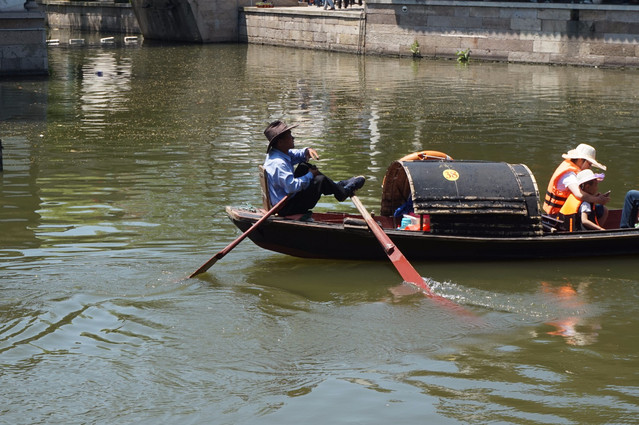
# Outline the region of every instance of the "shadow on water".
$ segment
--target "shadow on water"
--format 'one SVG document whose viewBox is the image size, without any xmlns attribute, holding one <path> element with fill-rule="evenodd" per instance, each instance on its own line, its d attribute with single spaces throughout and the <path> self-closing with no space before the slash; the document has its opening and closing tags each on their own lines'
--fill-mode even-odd
<svg viewBox="0 0 639 425">
<path fill-rule="evenodd" d="M 558 280 L 592 280 L 597 281 L 618 280 L 636 284 L 634 256 L 610 258 L 602 257 L 584 259 L 512 261 L 452 262 L 413 262 L 414 267 L 444 296 L 462 296 L 455 291 L 494 290 L 506 293 L 524 292 L 536 287 L 536 283 L 549 279 L 553 275 L 562 277 Z M 269 253 L 252 245 L 243 249 L 261 252 L 265 257 L 251 264 L 242 263 L 247 283 L 284 290 L 318 301 L 336 301 L 350 293 L 359 293 L 353 299 L 365 302 L 375 301 L 388 294 L 389 288 L 400 283 L 401 279 L 390 262 L 382 261 L 369 262 L 305 259 Z M 214 267 L 221 268 L 238 267 L 239 259 L 231 254 Z M 469 295 L 467 303 L 481 305 L 479 300 Z M 208 274 L 215 273 L 216 268 L 212 268 Z"/>
<path fill-rule="evenodd" d="M 261 286 L 273 288 L 295 294 L 316 302 L 334 302 L 346 304 L 365 302 L 375 302 L 389 295 L 387 291 L 390 286 L 401 283 L 401 279 L 391 264 L 379 263 L 368 263 L 343 261 L 306 260 L 294 258 L 271 258 L 247 269 L 247 282 Z"/>
<path fill-rule="evenodd" d="M 530 327 L 532 334 L 563 336 L 570 345 L 587 345 L 593 343 L 596 335 L 598 316 L 609 314 L 615 303 L 632 305 L 623 298 L 630 287 L 639 292 L 639 282 L 633 277 L 634 257 L 562 261 L 431 263 L 415 263 L 416 268 L 424 275 L 434 292 L 456 303 L 483 319 L 476 332 L 505 332 L 505 328 Z M 455 318 L 455 313 L 441 311 L 420 294 L 397 299 L 389 292 L 400 280 L 393 266 L 384 262 L 364 262 L 307 260 L 277 255 L 243 267 L 244 277 L 237 282 L 236 290 L 262 298 L 271 307 L 287 309 L 310 309 L 309 304 L 326 303 L 339 307 L 376 303 L 394 304 L 400 309 L 407 307 L 434 310 L 446 317 Z M 436 327 L 448 326 L 446 319 L 439 317 L 429 325 Z"/>
</svg>

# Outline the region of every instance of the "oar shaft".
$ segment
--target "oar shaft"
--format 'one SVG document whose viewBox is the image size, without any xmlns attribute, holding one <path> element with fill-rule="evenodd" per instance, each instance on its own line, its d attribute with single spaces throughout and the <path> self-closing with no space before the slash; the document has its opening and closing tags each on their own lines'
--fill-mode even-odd
<svg viewBox="0 0 639 425">
<path fill-rule="evenodd" d="M 291 195 L 287 195 L 268 211 L 245 232 L 243 233 L 225 248 L 216 254 L 188 277 L 191 278 L 205 272 L 233 249 L 252 232 L 271 216 L 281 209 L 289 198 Z"/>
</svg>

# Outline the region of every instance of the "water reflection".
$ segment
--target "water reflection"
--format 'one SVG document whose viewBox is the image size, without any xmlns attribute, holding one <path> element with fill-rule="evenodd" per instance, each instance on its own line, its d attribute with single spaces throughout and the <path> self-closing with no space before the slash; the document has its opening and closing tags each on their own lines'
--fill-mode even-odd
<svg viewBox="0 0 639 425">
<path fill-rule="evenodd" d="M 127 95 L 131 89 L 132 64 L 130 57 L 122 56 L 122 51 L 98 49 L 73 49 L 69 52 L 54 48 L 52 52 L 52 75 L 58 83 L 60 89 L 50 93 L 52 107 L 49 111 L 49 117 L 59 116 L 63 120 L 73 120 L 73 126 L 79 130 L 83 137 L 89 137 L 93 140 L 101 140 L 107 138 L 104 130 L 120 117 L 127 113 L 130 100 Z M 50 137 L 58 133 L 58 128 L 50 126 Z M 82 61 L 78 62 L 79 57 Z"/>
<path fill-rule="evenodd" d="M 589 282 L 582 282 L 574 286 L 569 283 L 564 283 L 559 286 L 554 286 L 546 282 L 541 282 L 541 288 L 542 294 L 547 295 L 549 304 L 554 305 L 553 310 L 557 310 L 558 315 L 546 323 L 556 329 L 546 333 L 550 335 L 560 336 L 564 338 L 567 344 L 578 346 L 590 345 L 595 343 L 601 326 L 593 315 L 593 306 L 588 302 L 587 297 L 589 290 Z"/>
<path fill-rule="evenodd" d="M 80 120 L 83 130 L 93 133 L 97 139 L 101 139 L 101 130 L 109 124 L 108 115 L 118 113 L 125 113 L 129 110 L 126 105 L 128 101 L 127 94 L 131 88 L 131 58 L 116 58 L 115 52 L 102 52 L 83 65 L 80 92 L 80 102 L 81 113 Z"/>
<path fill-rule="evenodd" d="M 47 104 L 47 86 L 46 82 L 35 84 L 27 82 L 13 81 L 4 83 L 0 85 L 0 122 L 7 121 L 17 122 L 26 121 L 40 121 L 45 119 Z"/>
<path fill-rule="evenodd" d="M 470 326 L 421 296 L 389 303 L 388 289 L 401 282 L 390 262 L 305 261 L 264 251 L 246 240 L 202 278 L 178 281 L 239 235 L 224 213 L 225 205 L 260 204 L 257 170 L 265 155 L 264 126 L 275 117 L 298 123 L 298 144 L 318 147 L 323 171 L 338 178 L 365 173 L 369 179 L 359 197 L 372 209 L 378 209 L 383 173 L 392 161 L 415 150 L 440 150 L 460 159 L 486 159 L 528 164 L 542 187 L 566 151 L 581 141 L 595 145 L 603 163 L 612 164 L 606 179 L 615 194 L 636 183 L 637 71 L 479 63 L 460 69 L 451 61 L 417 61 L 233 44 L 117 48 L 50 49 L 51 79 L 25 83 L 27 113 L 5 115 L 0 131 L 6 150 L 0 197 L 0 346 L 3 370 L 0 397 L 9 401 L 1 412 L 8 423 L 65 422 L 71 414 L 88 422 L 155 422 L 286 423 L 306 416 L 336 422 L 388 423 L 401 417 L 405 423 L 514 422 L 619 423 L 637 415 L 636 385 L 627 378 L 636 372 L 638 290 L 635 257 L 578 261 L 483 263 L 415 263 L 433 289 L 485 318 L 486 327 Z M 354 211 L 352 204 L 324 200 L 318 208 Z M 21 94 L 13 83 L 2 81 L 3 93 Z"/>
<path fill-rule="evenodd" d="M 31 159 L 31 153 L 32 147 L 26 137 L 10 137 L 2 139 L 5 150 L 4 161 L 4 170 L 0 177 L 1 203 L 2 213 L 0 221 L 0 239 L 2 248 L 11 251 L 16 249 L 37 248 L 41 242 L 36 236 L 34 230 L 40 222 L 40 214 L 36 211 L 39 209 L 40 199 L 38 195 L 38 187 L 34 179 L 38 169 Z M 4 254 L 0 253 L 0 257 Z"/>
</svg>

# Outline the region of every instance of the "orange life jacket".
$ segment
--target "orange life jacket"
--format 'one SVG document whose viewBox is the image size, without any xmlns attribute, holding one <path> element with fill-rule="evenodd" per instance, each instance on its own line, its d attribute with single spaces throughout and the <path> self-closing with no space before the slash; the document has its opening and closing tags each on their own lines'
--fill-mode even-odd
<svg viewBox="0 0 639 425">
<path fill-rule="evenodd" d="M 562 228 L 567 231 L 572 232 L 580 230 L 583 230 L 582 223 L 581 214 L 579 211 L 580 207 L 583 202 L 571 193 L 559 212 L 559 216 L 564 222 Z M 588 218 L 599 226 L 599 224 L 596 213 L 596 207 L 593 203 L 592 207 L 592 211 L 588 214 Z"/>
<path fill-rule="evenodd" d="M 580 167 L 575 164 L 570 160 L 566 159 L 556 169 L 549 182 L 543 206 L 543 210 L 549 215 L 556 215 L 564 204 L 571 193 L 570 189 L 566 187 L 564 190 L 560 190 L 556 187 L 561 176 L 568 171 L 572 171 L 576 174 L 580 171 Z"/>
</svg>

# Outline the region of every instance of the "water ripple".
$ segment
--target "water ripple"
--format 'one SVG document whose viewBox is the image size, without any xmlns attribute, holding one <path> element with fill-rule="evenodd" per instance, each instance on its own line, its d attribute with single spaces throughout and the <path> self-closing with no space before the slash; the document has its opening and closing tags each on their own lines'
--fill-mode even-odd
<svg viewBox="0 0 639 425">
<path fill-rule="evenodd" d="M 5 365 L 20 368 L 21 363 L 29 359 L 37 359 L 41 354 L 52 353 L 59 355 L 100 355 L 101 350 L 135 351 L 145 344 L 159 343 L 157 331 L 162 328 L 159 324 L 143 318 L 139 313 L 139 306 L 123 305 L 117 300 L 87 302 L 86 297 L 77 296 L 50 301 L 46 311 L 18 303 L 9 309 L 3 308 L 6 324 L 0 331 L 0 351 Z"/>
</svg>

